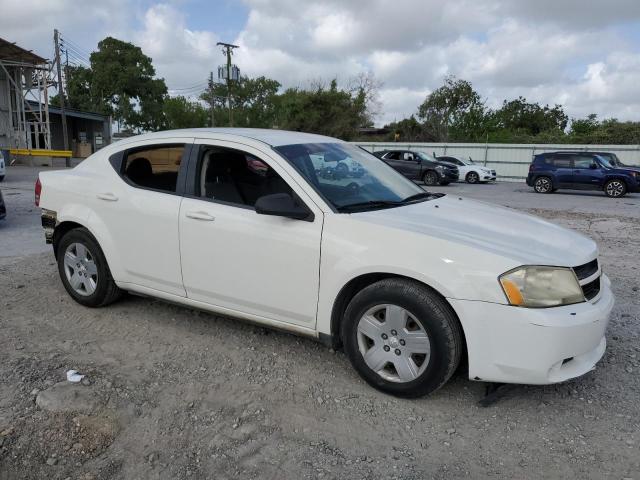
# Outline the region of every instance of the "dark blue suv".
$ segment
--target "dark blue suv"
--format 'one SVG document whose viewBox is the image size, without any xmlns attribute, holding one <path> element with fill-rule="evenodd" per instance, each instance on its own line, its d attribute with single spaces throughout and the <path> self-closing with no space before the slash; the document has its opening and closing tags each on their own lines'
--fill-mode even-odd
<svg viewBox="0 0 640 480">
<path fill-rule="evenodd" d="M 529 173 L 526 182 L 538 193 L 551 193 L 560 188 L 591 190 L 603 190 L 608 197 L 622 197 L 628 192 L 640 192 L 640 167 L 633 167 L 622 164 L 614 153 L 602 152 L 562 152 L 548 152 L 535 155 L 529 169 Z"/>
</svg>

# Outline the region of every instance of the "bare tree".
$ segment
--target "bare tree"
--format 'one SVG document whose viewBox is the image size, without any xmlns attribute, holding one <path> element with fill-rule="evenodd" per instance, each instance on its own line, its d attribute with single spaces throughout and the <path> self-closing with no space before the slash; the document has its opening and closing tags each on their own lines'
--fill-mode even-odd
<svg viewBox="0 0 640 480">
<path fill-rule="evenodd" d="M 348 87 L 349 92 L 353 95 L 363 95 L 366 107 L 366 114 L 370 122 L 379 114 L 382 108 L 382 104 L 380 100 L 379 92 L 384 83 L 377 79 L 372 71 L 368 71 L 366 72 L 361 72 L 357 75 L 349 79 Z"/>
</svg>

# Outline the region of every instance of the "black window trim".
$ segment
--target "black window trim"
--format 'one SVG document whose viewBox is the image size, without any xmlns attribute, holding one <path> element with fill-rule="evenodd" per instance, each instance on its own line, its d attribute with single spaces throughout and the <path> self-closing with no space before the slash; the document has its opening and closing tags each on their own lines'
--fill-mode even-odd
<svg viewBox="0 0 640 480">
<path fill-rule="evenodd" d="M 188 166 L 193 148 L 193 143 L 179 142 L 169 142 L 165 143 L 158 143 L 136 146 L 118 151 L 109 157 L 109 162 L 112 166 L 118 175 L 125 183 L 133 188 L 171 195 L 184 196 Z M 129 154 L 139 151 L 151 150 L 165 148 L 171 148 L 174 147 L 183 147 L 183 152 L 176 181 L 176 187 L 175 191 L 170 191 L 141 186 L 131 181 L 124 173 L 125 163 L 125 159 Z"/>
</svg>

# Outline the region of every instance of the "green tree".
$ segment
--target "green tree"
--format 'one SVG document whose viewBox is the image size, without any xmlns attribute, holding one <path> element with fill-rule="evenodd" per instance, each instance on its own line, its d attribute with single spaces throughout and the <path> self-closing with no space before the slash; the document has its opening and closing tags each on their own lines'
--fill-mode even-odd
<svg viewBox="0 0 640 480">
<path fill-rule="evenodd" d="M 231 104 L 233 111 L 234 127 L 273 128 L 275 121 L 276 97 L 281 84 L 275 80 L 264 77 L 251 78 L 244 76 L 239 81 L 232 84 Z M 227 96 L 227 84 L 213 83 L 199 97 L 207 104 L 208 108 L 214 107 L 215 126 L 229 126 L 229 114 L 226 106 Z"/>
<path fill-rule="evenodd" d="M 315 133 L 341 138 L 347 140 L 354 138 L 357 134 L 358 128 L 367 124 L 366 98 L 364 92 L 352 93 L 337 88 L 337 80 L 333 79 L 328 89 L 322 85 L 318 85 L 312 90 L 305 90 L 297 88 L 290 88 L 277 97 L 277 126 L 282 129 Z"/>
<path fill-rule="evenodd" d="M 100 113 L 105 114 L 110 114 L 111 112 L 108 104 L 93 91 L 93 71 L 89 68 L 78 66 L 65 67 L 65 86 L 67 106 L 75 109 Z M 51 105 L 59 105 L 60 103 L 58 95 L 56 95 L 49 100 Z"/>
<path fill-rule="evenodd" d="M 483 101 L 470 82 L 451 76 L 445 78 L 444 85 L 433 91 L 418 108 L 418 118 L 422 120 L 427 138 L 434 141 L 465 140 L 476 140 L 482 137 L 484 133 L 484 122 L 486 110 Z"/>
<path fill-rule="evenodd" d="M 164 120 L 164 126 L 168 129 L 190 128 L 207 127 L 209 120 L 209 115 L 206 109 L 200 103 L 191 101 L 181 95 L 176 97 L 169 97 L 165 98 L 163 106 Z"/>
<path fill-rule="evenodd" d="M 163 103 L 167 90 L 164 80 L 155 78 L 155 70 L 152 64 L 152 59 L 144 54 L 140 48 L 132 44 L 108 36 L 98 44 L 98 50 L 92 53 L 90 57 L 92 75 L 90 92 L 97 104 L 104 104 L 117 122 L 138 131 L 149 130 L 155 130 L 161 127 L 163 122 Z"/>
<path fill-rule="evenodd" d="M 504 129 L 518 135 L 536 136 L 544 132 L 550 133 L 555 136 L 562 136 L 568 122 L 568 118 L 559 104 L 552 107 L 546 106 L 541 106 L 537 103 L 528 103 L 524 97 L 520 97 L 510 101 L 504 101 L 502 107 L 493 114 L 493 120 L 494 128 Z"/>
</svg>

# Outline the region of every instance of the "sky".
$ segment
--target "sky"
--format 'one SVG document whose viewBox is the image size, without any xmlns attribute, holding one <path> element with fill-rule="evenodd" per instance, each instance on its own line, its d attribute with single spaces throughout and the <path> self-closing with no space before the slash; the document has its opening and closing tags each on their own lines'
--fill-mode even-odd
<svg viewBox="0 0 640 480">
<path fill-rule="evenodd" d="M 204 85 L 209 73 L 225 62 L 216 41 L 238 44 L 234 59 L 244 76 L 264 75 L 279 81 L 285 87 L 307 87 L 313 82 L 337 79 L 342 86 L 362 72 L 371 72 L 380 83 L 379 99 L 381 104 L 376 126 L 414 114 L 420 103 L 450 75 L 470 81 L 490 107 L 498 107 L 504 99 L 522 97 L 545 104 L 561 104 L 569 116 L 579 118 L 595 112 L 601 118 L 640 120 L 640 0 L 214 0 L 172 0 L 161 2 L 146 0 L 30 0 L 0 0 L 0 36 L 49 59 L 53 56 L 53 28 L 59 29 L 68 46 L 71 62 L 83 64 L 102 38 L 111 36 L 137 44 L 153 61 L 158 76 L 165 79 L 171 94 L 196 94 Z"/>
</svg>

